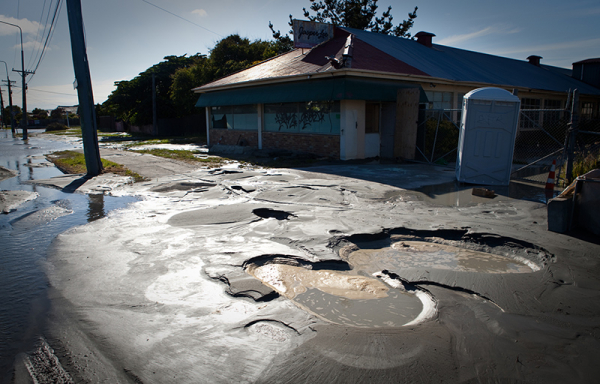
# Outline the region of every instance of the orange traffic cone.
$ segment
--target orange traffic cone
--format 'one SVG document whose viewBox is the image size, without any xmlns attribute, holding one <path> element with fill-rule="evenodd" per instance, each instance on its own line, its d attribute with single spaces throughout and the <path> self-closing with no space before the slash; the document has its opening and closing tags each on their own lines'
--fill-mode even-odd
<svg viewBox="0 0 600 384">
<path fill-rule="evenodd" d="M 545 189 L 548 193 L 548 191 L 553 192 L 555 187 L 555 176 L 556 160 L 554 159 L 553 161 L 546 184 Z"/>
</svg>

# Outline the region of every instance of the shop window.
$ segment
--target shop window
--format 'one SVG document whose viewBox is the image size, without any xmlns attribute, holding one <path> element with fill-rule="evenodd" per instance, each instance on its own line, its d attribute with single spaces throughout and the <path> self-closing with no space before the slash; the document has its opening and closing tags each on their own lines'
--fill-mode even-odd
<svg viewBox="0 0 600 384">
<path fill-rule="evenodd" d="M 379 133 L 380 117 L 380 103 L 366 103 L 365 126 L 365 133 L 369 134 L 370 133 Z"/>
<path fill-rule="evenodd" d="M 540 115 L 541 99 L 526 98 L 522 98 L 521 101 L 520 129 L 524 130 L 531 129 L 539 129 L 540 123 Z"/>
<path fill-rule="evenodd" d="M 544 113 L 544 123 L 549 123 L 559 121 L 563 115 L 563 111 L 550 111 Z M 563 108 L 562 105 L 563 102 L 560 100 L 555 100 L 546 99 L 544 102 L 544 109 L 558 110 Z"/>
<path fill-rule="evenodd" d="M 590 102 L 584 102 L 581 104 L 581 108 L 580 113 L 581 117 L 587 119 L 591 119 L 597 117 L 597 113 L 595 113 L 597 109 L 597 107 L 596 103 Z"/>
<path fill-rule="evenodd" d="M 426 95 L 429 101 L 428 109 L 452 109 L 452 92 L 443 92 L 425 91 Z"/>
<path fill-rule="evenodd" d="M 227 106 L 211 107 L 211 128 L 220 129 L 249 130 L 258 131 L 258 113 L 256 105 L 242 105 L 240 106 Z"/>
<path fill-rule="evenodd" d="M 265 104 L 264 109 L 264 130 L 269 132 L 305 133 L 322 134 L 340 134 L 340 105 L 339 101 L 331 102 L 311 102 L 289 103 Z"/>
</svg>

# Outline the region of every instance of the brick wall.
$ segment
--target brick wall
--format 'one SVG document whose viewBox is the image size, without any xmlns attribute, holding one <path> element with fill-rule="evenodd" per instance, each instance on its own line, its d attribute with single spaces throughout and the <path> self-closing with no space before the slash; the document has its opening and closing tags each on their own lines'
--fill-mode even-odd
<svg viewBox="0 0 600 384">
<path fill-rule="evenodd" d="M 233 130 L 229 129 L 210 129 L 210 144 L 213 145 L 219 144 L 222 145 L 241 145 L 242 141 L 244 141 L 246 146 L 258 147 L 258 133 L 254 131 Z"/>
<path fill-rule="evenodd" d="M 340 159 L 340 135 L 319 135 L 263 132 L 263 149 L 285 149 L 297 152 L 308 153 Z M 213 145 L 219 144 L 224 145 L 238 145 L 243 140 L 247 146 L 258 147 L 258 133 L 251 131 L 234 130 L 224 129 L 210 129 L 210 144 Z"/>
<path fill-rule="evenodd" d="M 297 152 L 309 153 L 339 159 L 340 155 L 340 135 L 319 135 L 263 132 L 263 149 L 286 149 Z"/>
</svg>

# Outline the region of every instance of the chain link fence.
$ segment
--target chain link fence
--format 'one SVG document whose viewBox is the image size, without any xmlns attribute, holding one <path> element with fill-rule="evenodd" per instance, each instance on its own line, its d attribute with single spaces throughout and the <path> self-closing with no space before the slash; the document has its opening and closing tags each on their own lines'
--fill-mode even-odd
<svg viewBox="0 0 600 384">
<path fill-rule="evenodd" d="M 600 119 L 584 118 L 580 119 L 578 124 L 575 130 L 572 162 L 573 178 L 586 173 L 593 169 L 600 168 Z"/>
<path fill-rule="evenodd" d="M 557 176 L 564 167 L 566 159 L 564 155 L 565 139 L 569 128 L 570 112 L 562 109 L 525 109 L 521 111 L 519 126 L 516 138 L 513 160 L 513 168 L 512 179 L 542 184 L 546 183 L 553 161 L 557 164 Z M 417 134 L 417 160 L 434 164 L 445 165 L 456 161 L 459 134 L 460 130 L 461 109 L 425 109 L 420 112 Z"/>
<path fill-rule="evenodd" d="M 566 173 L 570 166 L 574 178 L 600 166 L 600 119 L 584 117 L 572 119 L 570 109 L 547 109 L 521 109 L 514 150 L 511 179 L 544 185 L 548 180 L 549 173 L 555 162 L 555 182 L 560 187 L 564 187 L 572 177 Z M 460 129 L 461 109 L 424 109 L 420 111 L 417 135 L 417 160 L 433 164 L 445 165 L 456 161 L 458 142 Z M 570 145 L 569 140 L 573 141 L 572 150 Z M 577 122 L 572 126 L 572 121 Z"/>
<path fill-rule="evenodd" d="M 419 115 L 419 122 L 417 130 L 417 151 L 416 160 L 443 165 L 456 161 L 456 153 L 458 145 L 459 132 L 461 113 L 461 109 L 421 109 Z"/>
<path fill-rule="evenodd" d="M 513 157 L 513 171 L 510 179 L 543 184 L 547 182 L 549 173 L 554 161 L 558 170 L 564 169 L 566 159 L 564 155 L 565 141 L 569 127 L 570 117 L 570 111 L 559 109 L 521 109 L 520 116 Z M 560 176 L 560 171 L 556 172 Z"/>
</svg>

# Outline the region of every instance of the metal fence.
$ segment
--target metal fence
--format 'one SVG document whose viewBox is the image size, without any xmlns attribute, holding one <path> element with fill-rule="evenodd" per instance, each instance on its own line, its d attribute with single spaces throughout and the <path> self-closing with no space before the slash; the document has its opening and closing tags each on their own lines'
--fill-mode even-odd
<svg viewBox="0 0 600 384">
<path fill-rule="evenodd" d="M 520 114 L 519 125 L 515 142 L 513 158 L 513 170 L 511 179 L 543 184 L 547 183 L 549 171 L 555 160 L 557 169 L 563 169 L 566 159 L 564 155 L 565 140 L 569 128 L 570 114 L 569 110 L 555 109 L 523 109 Z M 556 172 L 561 178 L 561 172 Z"/>
<path fill-rule="evenodd" d="M 571 159 L 571 167 L 574 176 L 580 175 L 586 173 L 590 170 L 600 167 L 600 119 L 582 118 L 578 122 L 577 126 L 573 134 L 573 146 Z M 569 147 L 566 143 L 565 148 Z"/>
<path fill-rule="evenodd" d="M 570 112 L 562 109 L 525 109 L 520 112 L 519 126 L 516 138 L 513 160 L 513 169 L 512 178 L 535 183 L 546 183 L 554 159 L 558 169 L 563 169 L 566 158 L 563 154 L 565 146 L 565 139 L 569 128 Z M 421 109 L 417 133 L 417 160 L 435 164 L 445 165 L 456 161 L 461 115 L 462 110 L 458 109 Z"/>
<path fill-rule="evenodd" d="M 549 173 L 554 161 L 556 164 L 556 183 L 562 188 L 575 177 L 600 166 L 600 119 L 587 116 L 579 117 L 577 112 L 578 100 L 577 91 L 569 93 L 565 109 L 521 109 L 514 150 L 511 179 L 543 184 L 547 182 Z M 435 164 L 448 164 L 456 161 L 462 109 L 424 109 L 420 112 L 417 134 L 417 160 Z"/>
<path fill-rule="evenodd" d="M 458 142 L 461 113 L 461 109 L 422 109 L 419 115 L 419 122 L 417 132 L 417 160 L 432 163 L 445 165 L 456 160 L 456 154 Z"/>
</svg>

